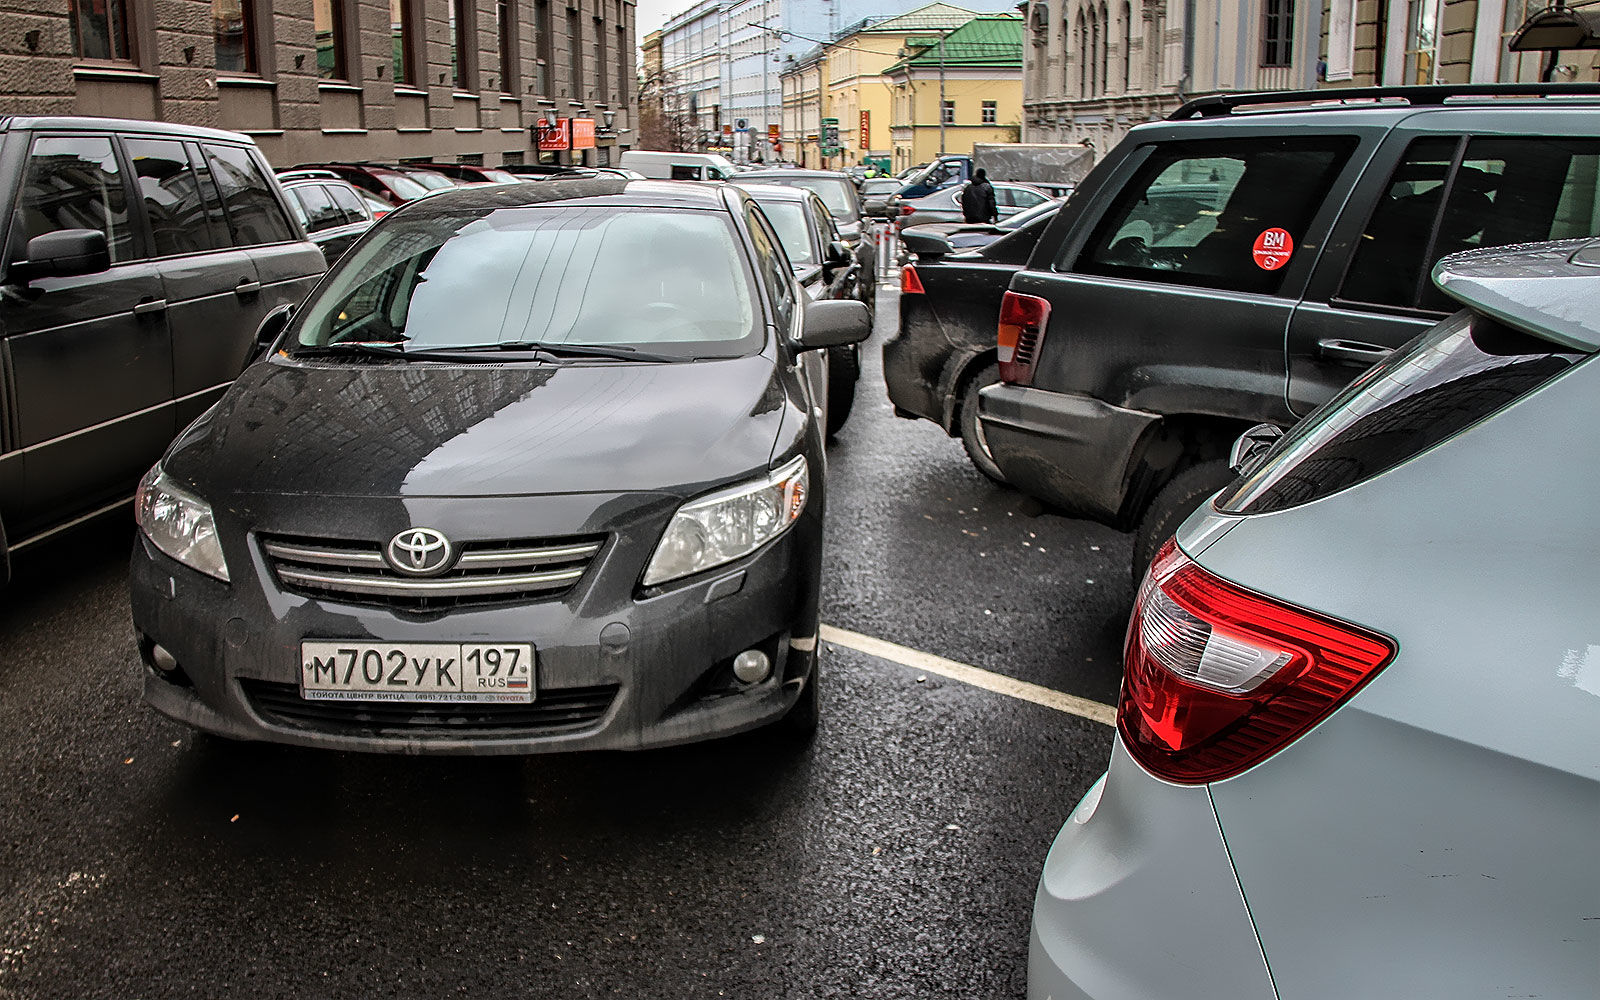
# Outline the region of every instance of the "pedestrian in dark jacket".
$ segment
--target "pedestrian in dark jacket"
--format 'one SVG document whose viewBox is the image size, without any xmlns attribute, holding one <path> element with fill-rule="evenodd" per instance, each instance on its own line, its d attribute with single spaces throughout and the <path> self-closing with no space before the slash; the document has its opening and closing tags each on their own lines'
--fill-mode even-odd
<svg viewBox="0 0 1600 1000">
<path fill-rule="evenodd" d="M 986 169 L 980 168 L 975 173 L 973 179 L 961 194 L 961 202 L 964 218 L 967 223 L 991 223 L 999 220 L 994 190 L 987 178 Z"/>
</svg>

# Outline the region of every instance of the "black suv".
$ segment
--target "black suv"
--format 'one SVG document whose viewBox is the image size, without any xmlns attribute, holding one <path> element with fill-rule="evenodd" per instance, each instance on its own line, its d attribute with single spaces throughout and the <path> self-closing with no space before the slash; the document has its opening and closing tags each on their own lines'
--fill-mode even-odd
<svg viewBox="0 0 1600 1000">
<path fill-rule="evenodd" d="M 6 577 L 8 553 L 95 513 L 128 502 L 140 477 L 180 429 L 213 403 L 252 357 L 257 326 L 271 310 L 301 300 L 325 269 L 324 258 L 290 214 L 273 174 L 249 137 L 230 132 L 110 118 L 0 118 L 0 225 L 5 253 L 0 254 L 0 582 Z"/>
<path fill-rule="evenodd" d="M 1134 573 L 1140 573 L 1158 545 L 1204 498 L 1230 480 L 1229 448 L 1242 432 L 1261 422 L 1286 427 L 1455 307 L 1429 281 L 1432 265 L 1447 254 L 1475 248 L 1600 234 L 1600 86 L 1568 84 L 1374 89 L 1212 97 L 1190 102 L 1165 122 L 1138 127 L 1099 164 L 1045 232 L 1001 304 L 997 357 L 1002 383 L 980 391 L 980 417 L 989 451 L 1006 481 L 1070 514 L 1137 531 Z"/>
</svg>

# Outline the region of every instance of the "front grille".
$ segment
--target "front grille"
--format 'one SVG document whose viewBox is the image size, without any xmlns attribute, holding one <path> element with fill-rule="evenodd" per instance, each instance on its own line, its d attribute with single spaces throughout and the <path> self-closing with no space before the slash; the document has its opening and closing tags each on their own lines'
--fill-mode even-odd
<svg viewBox="0 0 1600 1000">
<path fill-rule="evenodd" d="M 346 603 L 417 611 L 560 598 L 573 587 L 603 545 L 603 538 L 466 542 L 450 570 L 438 576 L 416 577 L 398 574 L 383 556 L 382 543 L 275 536 L 262 539 L 261 546 L 281 588 L 311 597 L 332 597 Z"/>
<path fill-rule="evenodd" d="M 618 693 L 619 685 L 538 690 L 530 704 L 413 703 L 385 701 L 327 701 L 302 699 L 297 685 L 245 679 L 240 684 L 252 708 L 264 719 L 279 726 L 334 735 L 377 737 L 407 737 L 484 735 L 504 738 L 553 735 L 591 728 L 603 718 Z"/>
</svg>

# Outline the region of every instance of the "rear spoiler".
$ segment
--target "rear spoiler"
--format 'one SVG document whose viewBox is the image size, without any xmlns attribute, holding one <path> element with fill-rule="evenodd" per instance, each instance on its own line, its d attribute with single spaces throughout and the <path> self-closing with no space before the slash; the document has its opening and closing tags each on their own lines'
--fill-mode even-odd
<svg viewBox="0 0 1600 1000">
<path fill-rule="evenodd" d="M 1473 250 L 1445 257 L 1434 269 L 1433 279 L 1445 293 L 1472 308 L 1514 328 L 1565 347 L 1590 354 L 1600 350 L 1600 240 L 1582 239 Z"/>
</svg>

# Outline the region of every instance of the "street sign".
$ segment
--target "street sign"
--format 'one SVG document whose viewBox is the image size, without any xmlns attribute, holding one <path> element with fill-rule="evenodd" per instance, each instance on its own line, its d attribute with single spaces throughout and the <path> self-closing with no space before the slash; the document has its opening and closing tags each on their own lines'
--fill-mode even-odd
<svg viewBox="0 0 1600 1000">
<path fill-rule="evenodd" d="M 739 131 L 746 131 L 749 127 L 748 119 L 744 118 L 737 118 L 735 121 L 735 129 Z"/>
<path fill-rule="evenodd" d="M 859 145 L 862 150 L 870 150 L 871 146 L 870 139 L 870 111 L 866 110 L 861 110 L 859 120 Z"/>
<path fill-rule="evenodd" d="M 594 148 L 596 144 L 595 139 L 595 120 L 590 118 L 578 118 L 570 120 L 572 129 L 571 135 L 572 149 Z"/>
<path fill-rule="evenodd" d="M 838 118 L 821 118 L 822 136 L 822 145 L 826 154 L 832 155 L 840 149 L 840 132 Z"/>
</svg>

